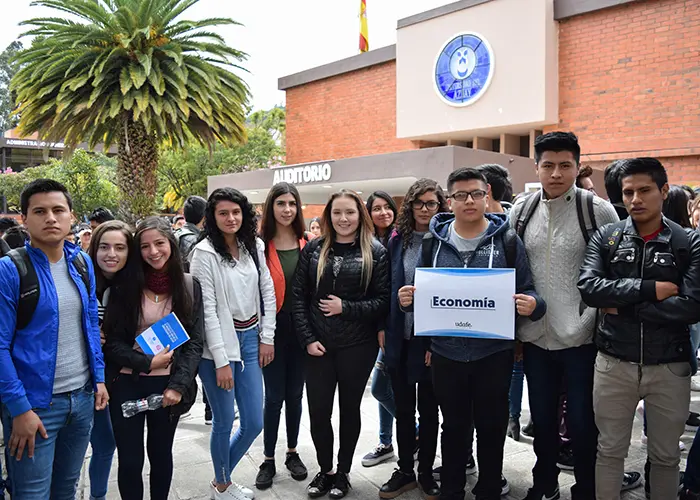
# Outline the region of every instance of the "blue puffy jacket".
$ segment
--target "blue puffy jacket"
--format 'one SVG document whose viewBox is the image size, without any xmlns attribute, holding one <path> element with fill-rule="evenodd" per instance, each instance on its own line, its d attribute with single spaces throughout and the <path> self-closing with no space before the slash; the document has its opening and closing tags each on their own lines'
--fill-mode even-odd
<svg viewBox="0 0 700 500">
<path fill-rule="evenodd" d="M 58 300 L 47 256 L 42 251 L 27 244 L 26 248 L 37 274 L 40 290 L 39 302 L 30 322 L 23 330 L 15 331 L 17 310 L 19 299 L 19 274 L 16 267 L 9 257 L 0 258 L 0 398 L 13 418 L 34 408 L 48 408 L 52 399 L 58 340 Z M 90 278 L 90 290 L 85 290 L 85 285 L 73 262 L 80 252 L 78 246 L 64 242 L 64 256 L 69 265 L 70 274 L 80 293 L 83 305 L 82 323 L 87 346 L 88 356 L 94 385 L 104 382 L 104 362 L 101 348 L 93 263 L 87 255 L 83 254 L 88 266 Z"/>
</svg>

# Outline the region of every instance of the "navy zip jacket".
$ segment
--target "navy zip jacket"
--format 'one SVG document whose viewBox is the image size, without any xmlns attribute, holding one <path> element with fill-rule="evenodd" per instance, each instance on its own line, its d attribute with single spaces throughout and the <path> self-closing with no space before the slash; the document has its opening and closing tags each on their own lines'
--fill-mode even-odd
<svg viewBox="0 0 700 500">
<path fill-rule="evenodd" d="M 404 317 L 405 313 L 400 306 L 398 300 L 390 300 L 390 311 L 385 330 L 385 353 L 384 362 L 390 369 L 400 370 L 402 358 L 406 362 L 405 374 L 409 383 L 430 380 L 430 370 L 425 364 L 425 353 L 429 344 L 429 338 L 423 337 L 412 337 L 407 343 L 404 337 L 405 322 Z M 398 290 L 406 284 L 403 265 L 404 250 L 403 245 L 403 237 L 396 231 L 389 241 L 387 246 L 390 260 L 391 297 L 398 297 Z M 401 351 L 405 348 L 409 351 L 404 355 Z"/>
<path fill-rule="evenodd" d="M 434 238 L 431 262 L 420 262 L 418 267 L 455 267 L 488 268 L 493 244 L 493 268 L 508 268 L 503 237 L 510 227 L 506 214 L 484 214 L 489 221 L 487 231 L 466 265 L 458 251 L 449 240 L 449 226 L 454 220 L 454 214 L 444 213 L 435 215 L 430 223 L 430 231 Z M 431 350 L 439 355 L 452 360 L 462 362 L 475 361 L 505 350 L 514 349 L 514 341 L 491 339 L 452 337 L 432 337 Z M 516 257 L 515 261 L 516 279 L 516 293 L 531 295 L 536 299 L 537 305 L 529 320 L 536 321 L 543 317 L 546 312 L 546 303 L 536 292 L 524 246 L 520 238 L 516 236 Z M 521 318 L 516 318 L 516 322 Z"/>
</svg>

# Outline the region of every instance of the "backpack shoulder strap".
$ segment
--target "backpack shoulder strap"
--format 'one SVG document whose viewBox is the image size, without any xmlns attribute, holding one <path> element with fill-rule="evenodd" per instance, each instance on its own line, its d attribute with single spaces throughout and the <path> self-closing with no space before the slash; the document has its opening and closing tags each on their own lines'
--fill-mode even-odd
<svg viewBox="0 0 700 500">
<path fill-rule="evenodd" d="M 434 236 L 431 232 L 427 232 L 424 236 L 421 243 L 421 259 L 422 267 L 432 267 L 432 252 L 434 240 Z"/>
<path fill-rule="evenodd" d="M 516 269 L 517 253 L 517 240 L 518 236 L 516 232 L 512 228 L 508 228 L 503 236 L 503 242 L 505 250 L 506 261 L 508 268 Z"/>
<path fill-rule="evenodd" d="M 519 213 L 516 223 L 515 230 L 518 236 L 523 239 L 527 224 L 528 224 L 539 202 L 542 195 L 540 189 L 539 191 L 529 194 L 523 203 L 523 206 Z"/>
<path fill-rule="evenodd" d="M 608 259 L 606 260 L 610 263 L 621 241 L 626 223 L 625 221 L 620 221 L 620 222 L 609 224 L 603 237 L 603 241 L 607 242 Z"/>
<path fill-rule="evenodd" d="M 690 247 L 689 236 L 687 230 L 672 221 L 668 220 L 667 221 L 672 232 L 671 243 L 672 251 L 678 268 L 684 274 L 690 265 Z"/>
<path fill-rule="evenodd" d="M 576 202 L 577 216 L 580 228 L 586 244 L 589 242 L 591 237 L 598 229 L 595 218 L 594 207 L 594 201 L 595 195 L 588 191 L 578 188 L 576 190 Z"/>
<path fill-rule="evenodd" d="M 17 269 L 19 276 L 19 297 L 15 331 L 21 330 L 26 328 L 31 319 L 38 304 L 40 295 L 40 288 L 37 274 L 25 247 L 20 247 L 9 252 L 8 255 Z"/>
<path fill-rule="evenodd" d="M 89 296 L 90 290 L 90 278 L 88 266 L 83 253 L 81 251 L 76 257 L 73 263 L 81 277 L 86 289 Z"/>
</svg>

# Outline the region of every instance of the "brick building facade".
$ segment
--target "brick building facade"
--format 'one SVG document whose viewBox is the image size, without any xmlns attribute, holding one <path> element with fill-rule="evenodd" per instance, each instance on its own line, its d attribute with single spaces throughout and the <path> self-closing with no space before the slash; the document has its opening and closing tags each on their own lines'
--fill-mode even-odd
<svg viewBox="0 0 700 500">
<path fill-rule="evenodd" d="M 588 12 L 558 20 L 559 123 L 543 126 L 542 131 L 573 130 L 579 137 L 585 154 L 583 161 L 602 170 L 611 160 L 633 156 L 656 156 L 665 164 L 673 181 L 700 185 L 700 0 L 636 0 L 616 6 Z M 287 112 L 287 158 L 290 165 L 330 158 L 338 159 L 416 149 L 449 142 L 425 142 L 396 138 L 396 61 L 390 60 L 379 64 L 286 88 Z"/>
</svg>

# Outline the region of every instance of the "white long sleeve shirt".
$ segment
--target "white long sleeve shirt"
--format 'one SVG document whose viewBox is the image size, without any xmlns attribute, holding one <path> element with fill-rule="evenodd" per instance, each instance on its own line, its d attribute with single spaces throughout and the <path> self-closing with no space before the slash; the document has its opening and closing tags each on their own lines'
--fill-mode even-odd
<svg viewBox="0 0 700 500">
<path fill-rule="evenodd" d="M 203 353 L 203 358 L 213 360 L 217 369 L 241 359 L 240 348 L 234 325 L 234 318 L 239 321 L 245 321 L 257 314 L 260 325 L 260 341 L 265 344 L 273 345 L 276 325 L 276 304 L 274 287 L 264 254 L 264 245 L 260 238 L 256 240 L 260 271 L 259 275 L 252 257 L 242 248 L 240 252 L 240 258 L 234 266 L 224 260 L 214 249 L 209 240 L 205 239 L 195 246 L 190 256 L 190 272 L 199 279 L 202 289 L 205 319 L 205 339 Z M 262 293 L 264 305 L 264 316 L 260 308 L 260 293 Z"/>
</svg>

